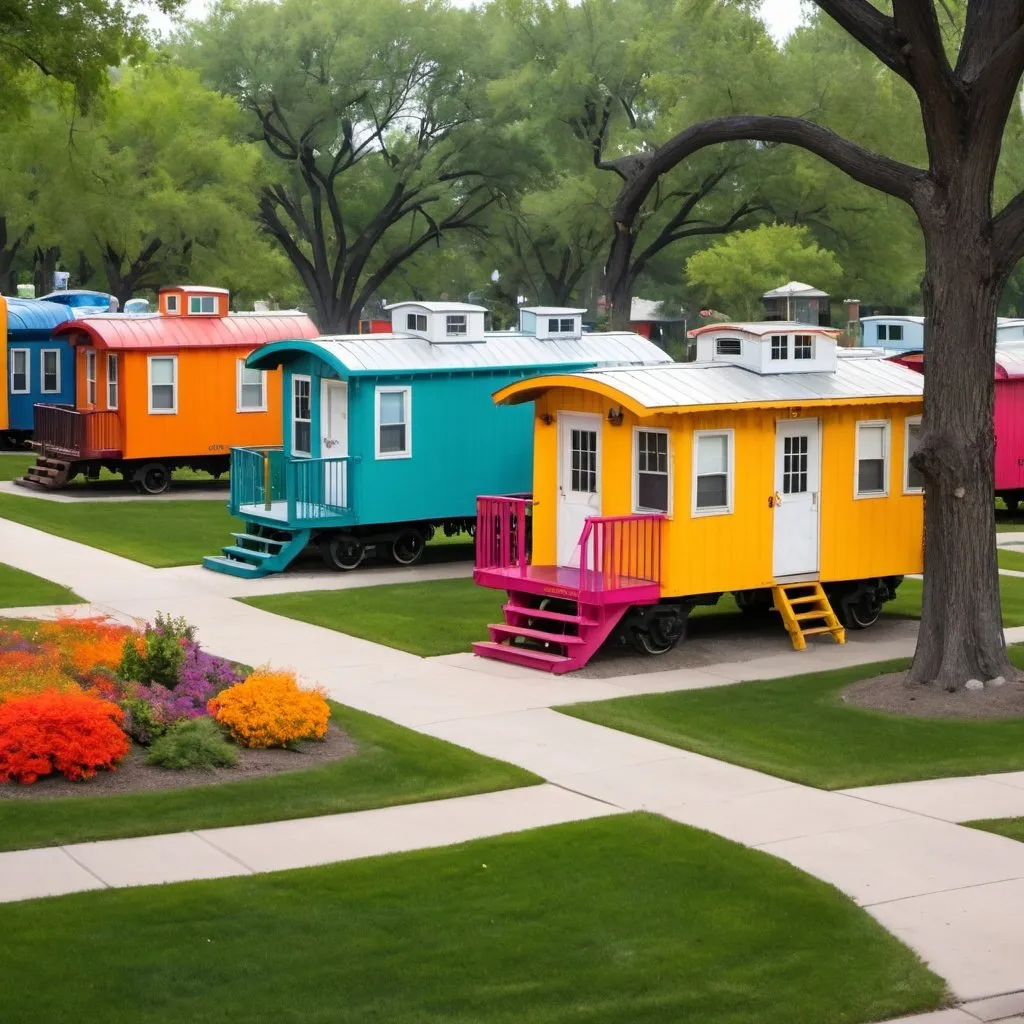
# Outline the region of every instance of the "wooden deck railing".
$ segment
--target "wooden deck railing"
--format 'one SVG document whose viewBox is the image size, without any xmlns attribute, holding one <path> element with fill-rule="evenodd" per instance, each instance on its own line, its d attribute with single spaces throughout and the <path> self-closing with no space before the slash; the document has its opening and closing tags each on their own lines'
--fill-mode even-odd
<svg viewBox="0 0 1024 1024">
<path fill-rule="evenodd" d="M 475 536 L 475 568 L 480 569 L 501 569 L 518 568 L 524 570 L 529 565 L 530 551 L 530 511 L 535 504 L 532 499 L 518 496 L 479 496 L 477 500 L 477 516 Z"/>
<path fill-rule="evenodd" d="M 119 458 L 121 454 L 121 428 L 117 412 L 104 410 L 81 411 L 69 406 L 37 403 L 34 407 L 33 442 L 44 450 L 83 459 L 108 457 Z"/>
<path fill-rule="evenodd" d="M 580 537 L 579 547 L 581 583 L 592 589 L 617 589 L 632 579 L 660 583 L 662 532 L 665 516 L 657 514 L 632 515 L 588 518 Z"/>
</svg>

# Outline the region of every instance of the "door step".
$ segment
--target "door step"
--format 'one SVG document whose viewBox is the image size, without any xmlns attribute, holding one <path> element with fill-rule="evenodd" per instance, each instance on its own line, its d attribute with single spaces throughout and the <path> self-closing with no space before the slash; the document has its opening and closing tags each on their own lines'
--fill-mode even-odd
<svg viewBox="0 0 1024 1024">
<path fill-rule="evenodd" d="M 806 650 L 806 638 L 810 636 L 830 634 L 839 645 L 846 642 L 845 631 L 834 612 L 820 582 L 803 582 L 778 585 L 772 588 L 774 607 L 780 614 L 790 637 L 794 650 Z M 798 612 L 794 610 L 794 606 L 805 609 Z M 813 622 L 819 625 L 808 625 Z"/>
<path fill-rule="evenodd" d="M 12 482 L 20 486 L 51 490 L 63 487 L 70 479 L 73 461 L 41 455 L 37 455 L 36 462 L 27 468 L 25 476 L 16 479 Z"/>
<path fill-rule="evenodd" d="M 283 571 L 291 561 L 303 551 L 309 542 L 311 530 L 277 530 L 274 536 L 265 535 L 262 527 L 256 524 L 248 524 L 252 532 L 231 534 L 237 543 L 223 547 L 221 555 L 203 558 L 203 568 L 243 578 L 258 578 Z"/>
<path fill-rule="evenodd" d="M 572 658 L 534 649 L 489 641 L 474 642 L 471 647 L 476 655 L 549 672 L 555 674 L 561 674 L 580 667 Z"/>
</svg>

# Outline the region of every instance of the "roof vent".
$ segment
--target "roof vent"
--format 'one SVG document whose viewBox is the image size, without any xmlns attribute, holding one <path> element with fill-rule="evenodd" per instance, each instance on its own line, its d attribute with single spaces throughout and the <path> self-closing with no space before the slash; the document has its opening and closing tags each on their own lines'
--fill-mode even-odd
<svg viewBox="0 0 1024 1024">
<path fill-rule="evenodd" d="M 226 317 L 229 313 L 229 292 L 225 289 L 201 286 L 185 285 L 161 288 L 159 294 L 159 311 L 161 315 L 172 317 Z"/>
<path fill-rule="evenodd" d="M 531 335 L 539 339 L 579 339 L 582 335 L 582 317 L 586 309 L 555 307 L 520 307 L 519 328 L 521 333 Z"/>
<path fill-rule="evenodd" d="M 486 308 L 462 302 L 410 302 L 394 303 L 385 307 L 391 314 L 392 333 L 410 335 L 421 338 L 433 344 L 459 344 L 484 342 Z"/>
</svg>

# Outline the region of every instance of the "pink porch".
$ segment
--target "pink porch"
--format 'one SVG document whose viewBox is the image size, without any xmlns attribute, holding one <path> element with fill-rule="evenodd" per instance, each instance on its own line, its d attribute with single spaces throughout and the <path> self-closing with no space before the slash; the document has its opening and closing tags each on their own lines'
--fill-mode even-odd
<svg viewBox="0 0 1024 1024">
<path fill-rule="evenodd" d="M 473 644 L 475 654 L 558 673 L 582 668 L 632 606 L 657 604 L 660 598 L 661 538 L 664 516 L 644 515 L 587 518 L 576 552 L 578 566 L 533 565 L 530 560 L 529 541 L 532 500 L 523 498 L 486 496 L 478 499 L 474 580 L 479 585 L 508 592 L 509 601 L 504 607 L 505 623 L 489 625 L 491 639 Z"/>
</svg>

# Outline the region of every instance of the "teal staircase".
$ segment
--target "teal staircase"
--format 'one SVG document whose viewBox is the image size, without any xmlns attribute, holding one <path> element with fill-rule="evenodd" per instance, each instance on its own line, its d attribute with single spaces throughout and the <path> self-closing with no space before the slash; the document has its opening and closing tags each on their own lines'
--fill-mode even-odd
<svg viewBox="0 0 1024 1024">
<path fill-rule="evenodd" d="M 245 533 L 232 533 L 235 543 L 222 549 L 224 554 L 217 556 L 208 556 L 203 559 L 203 566 L 210 570 L 244 578 L 258 578 L 282 571 L 304 550 L 310 539 L 311 531 L 307 529 L 272 528 L 256 523 L 248 522 Z"/>
</svg>

